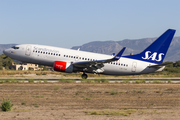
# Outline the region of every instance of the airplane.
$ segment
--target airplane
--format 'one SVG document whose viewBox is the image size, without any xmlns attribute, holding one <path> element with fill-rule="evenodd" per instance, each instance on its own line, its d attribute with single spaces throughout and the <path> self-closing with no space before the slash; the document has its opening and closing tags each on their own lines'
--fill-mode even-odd
<svg viewBox="0 0 180 120">
<path fill-rule="evenodd" d="M 114 56 L 96 53 L 88 52 L 77 50 L 68 49 L 56 47 L 42 45 L 30 44 L 23 44 L 14 46 L 11 48 L 4 50 L 3 53 L 11 58 L 22 62 L 29 63 L 39 64 L 47 66 L 52 66 L 54 70 L 54 71 L 70 73 L 77 72 L 81 72 L 83 73 L 81 77 L 86 80 L 88 76 L 86 73 L 93 73 L 111 75 L 135 75 L 144 74 L 162 71 L 165 67 L 166 64 L 163 61 L 165 57 L 170 44 L 172 40 L 176 30 L 172 29 L 169 29 L 165 32 L 158 38 L 148 47 L 145 50 L 138 54 L 132 55 L 128 55 L 122 56 L 123 52 L 127 48 L 125 47 L 121 50 Z"/>
</svg>

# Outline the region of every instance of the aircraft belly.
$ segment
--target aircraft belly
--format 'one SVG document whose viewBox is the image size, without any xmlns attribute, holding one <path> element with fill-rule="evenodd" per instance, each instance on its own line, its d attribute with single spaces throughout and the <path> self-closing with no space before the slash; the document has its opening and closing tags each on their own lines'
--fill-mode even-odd
<svg viewBox="0 0 180 120">
<path fill-rule="evenodd" d="M 52 66 L 54 62 L 52 59 L 48 59 L 43 57 L 41 57 L 37 56 L 39 57 L 35 56 L 33 58 L 32 56 L 31 62 L 34 63 L 48 66 Z"/>
<path fill-rule="evenodd" d="M 131 74 L 133 73 L 129 71 L 131 70 L 127 67 L 123 67 L 116 65 L 118 66 L 114 65 L 106 65 L 103 67 L 104 71 L 103 74 L 112 75 L 126 75 Z"/>
</svg>

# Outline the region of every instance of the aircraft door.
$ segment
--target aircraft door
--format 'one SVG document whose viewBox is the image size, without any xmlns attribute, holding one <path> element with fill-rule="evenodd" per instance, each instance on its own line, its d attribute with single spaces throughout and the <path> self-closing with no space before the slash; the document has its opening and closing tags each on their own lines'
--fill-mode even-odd
<svg viewBox="0 0 180 120">
<path fill-rule="evenodd" d="M 133 62 L 132 65 L 132 72 L 136 72 L 137 63 L 135 62 Z"/>
<path fill-rule="evenodd" d="M 30 56 L 31 52 L 31 46 L 30 45 L 26 46 L 26 48 L 25 55 Z"/>
</svg>

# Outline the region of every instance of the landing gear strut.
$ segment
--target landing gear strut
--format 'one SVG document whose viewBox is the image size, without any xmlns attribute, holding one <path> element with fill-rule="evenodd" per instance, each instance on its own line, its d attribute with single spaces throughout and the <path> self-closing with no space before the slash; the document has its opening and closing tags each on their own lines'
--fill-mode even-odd
<svg viewBox="0 0 180 120">
<path fill-rule="evenodd" d="M 84 73 L 83 73 L 81 77 L 83 78 L 81 79 L 87 79 L 88 75 Z"/>
</svg>

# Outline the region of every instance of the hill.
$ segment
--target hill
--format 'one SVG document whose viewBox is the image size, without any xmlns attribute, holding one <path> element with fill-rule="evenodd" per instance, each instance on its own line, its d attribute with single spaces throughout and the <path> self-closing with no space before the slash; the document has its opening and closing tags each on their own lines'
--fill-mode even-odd
<svg viewBox="0 0 180 120">
<path fill-rule="evenodd" d="M 80 48 L 80 50 L 85 51 L 87 51 L 97 53 L 107 54 L 111 55 L 112 53 L 116 53 L 124 47 L 127 47 L 123 55 L 127 55 L 131 53 L 136 54 L 140 52 L 150 45 L 156 38 L 142 38 L 144 39 L 139 39 L 131 40 L 127 39 L 120 41 L 95 41 L 84 44 L 81 46 L 76 46 L 72 47 L 72 49 L 76 49 Z M 174 37 L 169 49 L 165 58 L 165 61 L 176 61 L 180 60 L 180 37 Z"/>
</svg>

